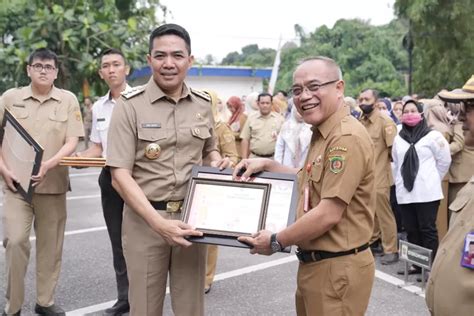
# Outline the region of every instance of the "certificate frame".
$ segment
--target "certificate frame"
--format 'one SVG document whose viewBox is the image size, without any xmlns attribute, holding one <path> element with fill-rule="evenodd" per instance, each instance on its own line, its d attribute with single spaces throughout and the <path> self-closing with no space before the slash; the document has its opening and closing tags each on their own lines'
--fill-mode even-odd
<svg viewBox="0 0 474 316">
<path fill-rule="evenodd" d="M 30 135 L 9 110 L 5 109 L 0 136 L 2 147 L 2 158 L 9 169 L 18 177 L 20 176 L 20 182 L 14 182 L 15 187 L 25 200 L 31 204 L 34 191 L 33 182 L 30 176 L 37 174 L 40 169 L 44 150 L 40 144 Z M 15 147 L 34 156 L 32 163 L 23 171 L 23 165 L 14 162 L 14 152 L 12 146 L 14 144 L 5 144 L 5 135 L 11 134 L 10 133 L 19 135 L 23 142 L 15 143 Z M 27 174 L 23 175 L 26 170 Z M 26 176 L 30 177 L 27 180 Z"/>
<path fill-rule="evenodd" d="M 236 240 L 240 236 L 251 236 L 254 232 L 262 229 L 265 221 L 271 187 L 270 183 L 262 183 L 240 182 L 228 180 L 192 177 L 184 203 L 182 217 L 182 221 L 195 227 L 195 229 L 204 233 L 202 237 L 189 236 L 188 239 L 194 242 L 216 244 L 228 246 L 249 248 L 249 245 L 243 243 Z M 238 201 L 238 195 L 245 193 L 256 193 L 261 196 L 251 208 L 259 210 L 258 214 L 254 214 L 253 222 L 249 223 L 245 223 L 246 229 L 234 229 L 206 227 L 206 225 L 212 226 L 217 224 L 211 222 L 212 224 L 206 223 L 206 219 L 202 220 L 196 220 L 196 218 L 207 218 L 203 213 L 208 213 L 208 206 L 218 208 L 218 210 L 211 210 L 210 212 L 215 214 L 225 212 L 222 208 L 226 207 L 221 204 L 216 205 L 212 203 L 203 204 L 204 196 L 196 196 L 196 194 L 205 194 L 204 186 L 215 186 L 223 189 L 225 187 L 228 195 L 230 187 L 236 191 L 231 193 L 236 195 L 235 201 Z M 219 221 L 223 221 L 222 226 L 229 226 L 229 222 L 225 220 L 231 220 L 233 216 L 225 216 Z M 243 226 L 240 222 L 240 228 Z M 239 207 L 239 210 L 244 209 Z"/>
<path fill-rule="evenodd" d="M 251 176 L 251 180 L 255 181 L 272 183 L 272 188 L 270 194 L 269 203 L 263 228 L 274 232 L 278 232 L 290 225 L 296 220 L 296 210 L 298 202 L 298 189 L 297 176 L 294 174 L 290 174 L 266 172 L 261 172 Z M 229 169 L 219 170 L 218 168 L 194 165 L 192 169 L 192 177 L 232 180 L 233 169 Z M 206 237 L 200 242 L 212 244 L 219 244 L 220 241 L 210 237 Z M 281 250 L 282 252 L 291 253 L 291 245 Z M 238 245 L 231 245 L 238 247 L 249 247 L 241 243 Z M 279 202 L 283 199 L 283 203 Z"/>
</svg>

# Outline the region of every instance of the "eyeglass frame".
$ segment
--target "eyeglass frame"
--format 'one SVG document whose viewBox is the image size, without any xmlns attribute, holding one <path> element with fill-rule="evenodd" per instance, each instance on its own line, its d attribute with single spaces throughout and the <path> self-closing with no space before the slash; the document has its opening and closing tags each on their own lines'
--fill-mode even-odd
<svg viewBox="0 0 474 316">
<path fill-rule="evenodd" d="M 55 71 L 57 68 L 53 66 L 48 64 L 44 65 L 40 63 L 36 63 L 32 65 L 28 65 L 36 72 L 42 72 L 43 70 L 47 73 L 51 73 Z"/>
<path fill-rule="evenodd" d="M 310 85 L 315 86 L 315 90 L 313 87 L 313 90 L 308 87 L 309 86 L 303 85 L 300 93 L 296 94 L 294 92 L 294 88 L 292 88 L 291 87 L 290 92 L 293 97 L 298 97 L 302 95 L 305 89 L 309 91 L 308 92 L 312 93 L 316 93 L 320 88 L 333 83 L 340 81 L 340 79 L 336 79 L 334 80 L 328 81 L 320 84 L 314 83 L 315 84 L 311 83 Z"/>
</svg>

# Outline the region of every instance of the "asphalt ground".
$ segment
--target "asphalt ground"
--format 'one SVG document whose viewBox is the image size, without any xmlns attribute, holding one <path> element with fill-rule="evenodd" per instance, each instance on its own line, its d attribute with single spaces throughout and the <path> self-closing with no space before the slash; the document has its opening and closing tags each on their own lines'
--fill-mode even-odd
<svg viewBox="0 0 474 316">
<path fill-rule="evenodd" d="M 72 192 L 68 193 L 68 216 L 61 274 L 56 293 L 56 302 L 66 310 L 68 315 L 101 315 L 103 310 L 113 304 L 116 297 L 115 279 L 113 270 L 111 249 L 101 209 L 99 188 L 97 182 L 100 170 L 96 168 L 80 169 L 71 169 Z M 216 278 L 210 293 L 206 295 L 206 315 L 295 315 L 294 300 L 296 281 L 297 262 L 294 254 L 278 254 L 268 257 L 248 254 L 248 250 L 228 247 L 220 247 Z M 396 271 L 404 267 L 402 263 L 386 266 L 380 265 L 380 258 L 376 258 L 376 275 L 367 315 L 429 315 L 425 303 L 420 283 L 415 282 L 415 276 L 409 276 L 409 284 L 405 284 L 401 276 L 396 275 Z M 35 250 L 34 233 L 32 233 L 30 262 L 25 281 L 26 289 L 22 315 L 34 315 L 35 293 Z M 0 308 L 5 307 L 5 262 L 4 249 L 0 247 Z M 164 315 L 172 315 L 169 295 L 167 295 Z M 3 203 L 0 207 L 0 219 L 3 213 Z M 0 228 L 0 237 L 3 237 L 3 224 Z"/>
</svg>

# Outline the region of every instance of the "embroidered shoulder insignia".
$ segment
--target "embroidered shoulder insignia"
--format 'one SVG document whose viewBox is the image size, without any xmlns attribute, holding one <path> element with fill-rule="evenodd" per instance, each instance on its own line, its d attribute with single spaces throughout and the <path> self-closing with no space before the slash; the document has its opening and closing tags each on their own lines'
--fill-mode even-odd
<svg viewBox="0 0 474 316">
<path fill-rule="evenodd" d="M 125 99 L 129 99 L 134 97 L 140 94 L 145 91 L 145 85 L 142 86 L 134 87 L 129 90 L 122 92 L 122 94 L 121 94 Z"/>
<path fill-rule="evenodd" d="M 197 90 L 190 88 L 190 91 L 195 95 L 196 95 L 209 102 L 211 102 L 211 98 L 210 95 L 202 91 Z"/>
</svg>

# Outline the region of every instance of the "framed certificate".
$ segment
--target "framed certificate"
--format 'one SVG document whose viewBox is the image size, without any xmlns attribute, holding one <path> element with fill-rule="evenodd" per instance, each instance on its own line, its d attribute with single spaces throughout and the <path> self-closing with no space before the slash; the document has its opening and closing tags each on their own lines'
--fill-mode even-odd
<svg viewBox="0 0 474 316">
<path fill-rule="evenodd" d="M 296 175 L 290 174 L 273 173 L 267 172 L 261 172 L 253 177 L 250 183 L 267 183 L 271 185 L 270 195 L 263 228 L 275 232 L 279 232 L 294 222 L 296 218 L 296 212 L 298 192 L 297 178 Z M 218 168 L 194 166 L 192 172 L 192 177 L 211 179 L 232 180 L 232 169 L 219 170 Z M 211 238 L 204 237 L 201 242 L 213 244 L 219 244 L 220 240 Z M 240 242 L 231 246 L 244 247 L 248 247 Z M 292 247 L 288 247 L 282 250 L 284 252 L 290 252 Z"/>
<path fill-rule="evenodd" d="M 40 168 L 43 154 L 43 149 L 21 125 L 11 113 L 5 109 L 4 118 L 2 124 L 1 136 L 2 144 L 2 158 L 7 167 L 14 173 L 18 180 L 15 184 L 18 191 L 28 203 L 31 203 L 34 190 L 33 183 L 30 176 L 37 174 Z"/>
<path fill-rule="evenodd" d="M 207 242 L 206 238 L 213 238 L 218 240 L 220 244 L 231 246 L 249 247 L 236 240 L 240 236 L 249 236 L 255 232 L 261 230 L 264 224 L 270 192 L 271 184 L 265 183 L 248 183 L 217 179 L 209 179 L 193 177 L 188 188 L 188 193 L 184 204 L 183 221 L 191 225 L 204 233 L 204 238 L 200 237 L 191 237 L 192 241 L 203 242 Z"/>
</svg>

